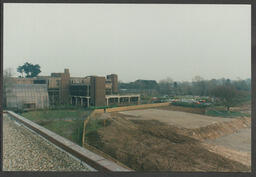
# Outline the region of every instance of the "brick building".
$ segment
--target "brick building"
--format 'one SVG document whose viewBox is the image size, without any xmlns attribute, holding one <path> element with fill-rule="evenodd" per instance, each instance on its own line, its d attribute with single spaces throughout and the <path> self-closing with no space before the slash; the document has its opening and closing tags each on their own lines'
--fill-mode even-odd
<svg viewBox="0 0 256 177">
<path fill-rule="evenodd" d="M 139 104 L 140 100 L 140 95 L 122 95 L 118 94 L 118 76 L 115 74 L 110 74 L 105 77 L 97 76 L 75 77 L 70 77 L 69 69 L 65 69 L 63 73 L 53 73 L 49 76 L 40 76 L 33 78 L 12 78 L 14 85 L 43 85 L 47 88 L 49 103 L 49 105 L 57 105 L 70 104 L 85 107 L 95 106 L 96 107 L 114 105 L 120 105 Z"/>
</svg>

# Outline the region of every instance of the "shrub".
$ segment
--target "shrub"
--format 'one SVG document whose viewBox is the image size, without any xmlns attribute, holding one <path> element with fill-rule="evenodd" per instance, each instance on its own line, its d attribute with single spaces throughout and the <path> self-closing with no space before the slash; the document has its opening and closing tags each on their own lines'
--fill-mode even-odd
<svg viewBox="0 0 256 177">
<path fill-rule="evenodd" d="M 178 106 L 190 107 L 197 108 L 205 108 L 210 106 L 203 104 L 188 103 L 186 102 L 173 102 L 170 104 Z"/>
</svg>

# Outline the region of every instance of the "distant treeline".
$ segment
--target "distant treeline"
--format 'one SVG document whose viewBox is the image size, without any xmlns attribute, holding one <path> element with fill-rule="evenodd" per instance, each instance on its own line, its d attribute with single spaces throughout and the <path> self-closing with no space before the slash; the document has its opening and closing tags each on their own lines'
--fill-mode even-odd
<svg viewBox="0 0 256 177">
<path fill-rule="evenodd" d="M 154 80 L 137 80 L 133 82 L 127 83 L 120 82 L 119 84 L 119 88 L 121 92 L 135 92 L 146 93 L 154 95 L 189 95 L 206 96 L 210 96 L 213 90 L 218 87 L 221 86 L 226 86 L 234 88 L 235 90 L 247 93 L 246 95 L 250 96 L 251 86 L 251 79 L 241 80 L 232 80 L 223 78 L 221 79 L 216 79 L 206 80 L 199 76 L 195 76 L 191 82 L 185 81 L 184 82 L 174 81 L 172 79 L 168 78 L 157 82 Z"/>
</svg>

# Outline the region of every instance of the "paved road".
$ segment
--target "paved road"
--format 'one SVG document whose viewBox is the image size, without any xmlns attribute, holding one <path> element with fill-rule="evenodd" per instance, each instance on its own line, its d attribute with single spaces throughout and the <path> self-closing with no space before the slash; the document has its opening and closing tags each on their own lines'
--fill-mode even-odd
<svg viewBox="0 0 256 177">
<path fill-rule="evenodd" d="M 55 146 L 47 141 L 41 137 L 32 132 L 23 126 L 9 119 L 8 115 L 4 114 L 3 125 L 3 170 L 6 171 L 91 171 L 90 167 L 76 159 L 72 158 L 71 156 L 55 147 Z"/>
</svg>

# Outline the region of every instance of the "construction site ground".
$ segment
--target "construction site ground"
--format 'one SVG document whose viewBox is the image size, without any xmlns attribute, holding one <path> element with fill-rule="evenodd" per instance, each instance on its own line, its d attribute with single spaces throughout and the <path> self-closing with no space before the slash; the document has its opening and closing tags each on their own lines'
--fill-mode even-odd
<svg viewBox="0 0 256 177">
<path fill-rule="evenodd" d="M 212 140 L 207 140 L 206 142 L 210 144 L 219 145 L 223 146 L 227 148 L 233 149 L 237 151 L 246 152 L 250 153 L 251 151 L 251 128 L 243 128 L 245 129 L 241 129 L 236 132 L 235 133 L 220 137 L 216 139 Z"/>
<path fill-rule="evenodd" d="M 214 117 L 191 113 L 191 110 L 183 109 L 185 110 L 174 111 L 167 107 L 163 108 L 145 109 L 99 114 L 93 118 L 104 122 L 102 127 L 97 129 L 95 132 L 90 132 L 86 137 L 86 142 L 116 159 L 133 169 L 139 171 L 201 171 L 214 172 L 218 171 L 225 172 L 247 172 L 251 170 L 251 133 L 250 129 L 251 125 L 251 118 L 247 117 L 235 118 L 230 118 Z"/>
<path fill-rule="evenodd" d="M 161 122 L 183 128 L 197 128 L 209 125 L 214 123 L 233 120 L 234 119 L 230 118 L 213 117 L 185 112 L 177 111 L 166 110 L 156 109 L 147 109 L 143 110 L 135 110 L 119 112 L 124 115 L 129 119 L 144 120 L 157 120 Z"/>
</svg>

